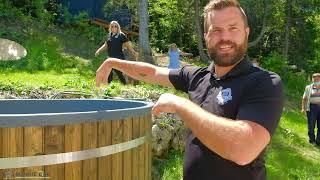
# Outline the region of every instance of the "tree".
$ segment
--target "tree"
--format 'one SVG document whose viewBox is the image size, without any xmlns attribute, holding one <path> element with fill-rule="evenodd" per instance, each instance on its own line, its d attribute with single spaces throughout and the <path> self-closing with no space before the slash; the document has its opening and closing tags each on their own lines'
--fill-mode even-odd
<svg viewBox="0 0 320 180">
<path fill-rule="evenodd" d="M 249 42 L 248 46 L 249 48 L 255 46 L 260 42 L 261 42 L 261 41 L 267 30 L 267 16 L 268 16 L 267 12 L 271 12 L 270 11 L 267 1 L 266 3 L 266 0 L 264 0 L 263 2 L 264 8 L 264 9 L 263 13 L 264 11 L 262 26 L 260 33 L 256 39 L 250 42 Z"/>
<path fill-rule="evenodd" d="M 139 58 L 143 59 L 146 62 L 153 64 L 155 64 L 154 60 L 153 59 L 149 41 L 149 37 L 148 22 L 149 18 L 148 9 L 148 1 L 146 0 L 139 0 L 139 14 L 138 12 L 139 20 Z"/>
<path fill-rule="evenodd" d="M 149 0 L 150 5 L 149 9 L 150 17 L 149 27 L 150 33 L 150 40 L 153 47 L 158 51 L 167 52 L 168 50 L 168 45 L 172 43 L 177 43 L 178 47 L 183 49 L 185 51 L 191 52 L 194 54 L 198 53 L 196 46 L 196 37 L 194 31 L 194 7 L 192 1 L 188 0 Z"/>
<path fill-rule="evenodd" d="M 198 45 L 198 49 L 201 61 L 208 62 L 212 61 L 210 59 L 204 51 L 203 40 L 204 39 L 203 34 L 201 22 L 199 12 L 200 12 L 200 8 L 199 6 L 200 2 L 199 1 L 201 0 L 195 0 L 194 4 L 195 10 L 195 25 L 197 33 Z"/>
<path fill-rule="evenodd" d="M 286 15 L 285 22 L 286 20 L 285 31 L 285 37 L 284 42 L 283 57 L 287 60 L 288 58 L 290 42 L 290 33 L 291 27 L 292 5 L 292 1 L 290 0 L 286 0 Z"/>
</svg>

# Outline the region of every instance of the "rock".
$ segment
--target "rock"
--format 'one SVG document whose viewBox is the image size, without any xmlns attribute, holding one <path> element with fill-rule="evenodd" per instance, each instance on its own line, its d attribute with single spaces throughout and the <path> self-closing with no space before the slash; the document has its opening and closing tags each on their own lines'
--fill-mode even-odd
<svg viewBox="0 0 320 180">
<path fill-rule="evenodd" d="M 185 140 L 188 130 L 186 126 L 184 124 L 180 119 L 179 117 L 173 114 L 166 114 L 161 116 L 153 118 L 152 135 L 152 139 L 153 155 L 157 157 L 161 157 L 165 156 L 170 149 L 176 149 L 174 150 L 184 151 L 185 144 Z"/>
</svg>

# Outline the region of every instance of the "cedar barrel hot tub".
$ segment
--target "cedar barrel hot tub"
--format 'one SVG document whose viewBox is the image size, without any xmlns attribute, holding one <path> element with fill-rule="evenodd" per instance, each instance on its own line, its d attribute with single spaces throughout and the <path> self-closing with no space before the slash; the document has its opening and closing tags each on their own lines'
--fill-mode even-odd
<svg viewBox="0 0 320 180">
<path fill-rule="evenodd" d="M 35 178 L 59 180 L 94 180 L 98 179 L 109 180 L 151 180 L 151 147 L 150 143 L 151 123 L 151 114 L 152 103 L 139 101 L 125 100 L 99 100 L 95 99 L 89 100 L 0 100 L 0 179 L 7 179 L 22 178 L 29 179 Z"/>
</svg>

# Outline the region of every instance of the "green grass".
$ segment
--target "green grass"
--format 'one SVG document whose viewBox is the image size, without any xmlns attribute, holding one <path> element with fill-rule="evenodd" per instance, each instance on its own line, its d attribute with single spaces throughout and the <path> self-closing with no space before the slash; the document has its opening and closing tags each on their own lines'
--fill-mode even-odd
<svg viewBox="0 0 320 180">
<path fill-rule="evenodd" d="M 1 76 L 0 77 L 0 90 L 13 90 L 17 92 L 27 91 L 31 89 L 35 89 L 36 88 L 44 90 L 55 90 L 60 91 L 73 90 L 86 91 L 84 92 L 93 91 L 95 88 L 94 78 L 88 78 L 79 74 L 71 73 L 67 73 L 63 74 L 52 71 L 50 72 L 40 71 L 31 73 L 27 72 L 12 72 L 0 71 Z"/>
<path fill-rule="evenodd" d="M 182 174 L 183 168 L 182 163 L 183 165 L 183 153 L 178 151 L 171 151 L 169 154 L 167 159 L 155 159 L 153 160 L 153 164 L 157 169 L 157 174 L 154 176 L 157 176 L 153 179 L 157 179 L 158 178 L 164 180 L 178 180 L 182 179 Z"/>
<path fill-rule="evenodd" d="M 268 175 L 269 179 L 319 179 L 320 175 L 320 148 L 315 146 L 308 143 L 307 130 L 307 123 L 305 117 L 301 113 L 296 110 L 290 110 L 284 112 L 281 119 L 279 128 L 277 130 L 268 151 L 267 162 Z"/>
</svg>

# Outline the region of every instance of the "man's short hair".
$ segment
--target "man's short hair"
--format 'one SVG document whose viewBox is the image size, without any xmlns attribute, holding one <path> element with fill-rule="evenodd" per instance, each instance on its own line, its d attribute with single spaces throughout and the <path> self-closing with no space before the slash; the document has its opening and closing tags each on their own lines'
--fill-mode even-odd
<svg viewBox="0 0 320 180">
<path fill-rule="evenodd" d="M 230 7 L 235 7 L 239 9 L 242 15 L 242 18 L 244 22 L 245 26 L 248 26 L 248 22 L 247 17 L 244 11 L 241 7 L 239 2 L 236 0 L 212 0 L 205 6 L 204 11 L 204 31 L 207 32 L 208 28 L 208 24 L 209 13 L 213 10 L 221 10 Z"/>
</svg>

